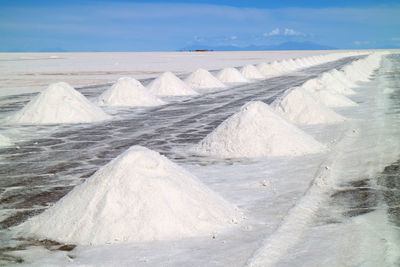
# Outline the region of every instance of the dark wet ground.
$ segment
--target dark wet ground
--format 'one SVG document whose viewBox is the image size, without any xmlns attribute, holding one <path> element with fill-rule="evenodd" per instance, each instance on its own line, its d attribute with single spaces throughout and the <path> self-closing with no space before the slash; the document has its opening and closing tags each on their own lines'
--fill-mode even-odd
<svg viewBox="0 0 400 267">
<path fill-rule="evenodd" d="M 14 127 L 23 132 L 35 134 L 39 137 L 29 141 L 21 142 L 12 147 L 0 149 L 0 209 L 7 212 L 0 222 L 0 229 L 5 229 L 19 224 L 28 218 L 41 212 L 50 204 L 55 202 L 70 191 L 74 186 L 91 175 L 99 168 L 133 145 L 141 145 L 157 151 L 176 161 L 193 162 L 199 163 L 202 159 L 186 153 L 187 148 L 201 140 L 224 120 L 238 110 L 240 106 L 251 100 L 258 100 L 270 103 L 278 96 L 291 87 L 298 86 L 321 73 L 335 68 L 339 68 L 357 58 L 352 57 L 310 68 L 303 71 L 262 81 L 208 93 L 174 102 L 160 107 L 141 109 L 136 108 L 112 109 L 106 110 L 116 115 L 112 121 L 81 125 L 35 126 L 21 126 L 5 125 L 0 128 Z M 23 107 L 34 95 L 21 95 L 0 98 L 0 114 L 16 111 Z M 105 90 L 106 86 L 80 88 L 80 91 L 89 98 L 94 98 Z M 0 247 L 0 253 L 15 249 L 3 243 Z M 369 192 L 366 188 L 362 194 L 361 199 L 369 199 Z M 343 198 L 352 193 L 344 191 L 336 194 Z"/>
</svg>

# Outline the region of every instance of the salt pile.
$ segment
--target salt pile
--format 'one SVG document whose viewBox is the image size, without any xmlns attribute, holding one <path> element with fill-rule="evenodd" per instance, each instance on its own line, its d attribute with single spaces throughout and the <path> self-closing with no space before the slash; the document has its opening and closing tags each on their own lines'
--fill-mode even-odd
<svg viewBox="0 0 400 267">
<path fill-rule="evenodd" d="M 271 65 L 264 62 L 257 64 L 258 71 L 259 70 L 264 76 L 269 77 L 276 76 L 281 74 L 282 73 L 271 66 Z"/>
<path fill-rule="evenodd" d="M 226 68 L 222 70 L 215 76 L 222 82 L 227 83 L 245 83 L 250 82 L 235 68 Z"/>
<path fill-rule="evenodd" d="M 238 211 L 234 207 L 199 181 L 196 177 L 158 153 L 140 146 L 133 146 L 99 170 L 82 184 L 77 186 L 73 190 L 51 207 L 38 216 L 32 218 L 16 228 L 22 233 L 40 238 L 45 238 L 61 242 L 67 242 L 88 245 L 94 245 L 124 242 L 164 240 L 170 240 L 193 236 L 206 235 L 233 225 Z"/>
<path fill-rule="evenodd" d="M 80 93 L 68 84 L 64 82 L 51 84 L 51 85 L 28 103 L 22 110 L 11 116 L 8 119 L 17 123 L 28 124 L 46 124 L 69 123 L 86 123 L 106 120 L 112 118 L 101 109 L 90 102 Z"/>
<path fill-rule="evenodd" d="M 330 90 L 323 90 L 325 89 L 320 90 L 316 89 L 317 90 L 312 90 L 304 89 L 306 90 L 317 100 L 327 107 L 345 107 L 358 106 L 358 104 L 345 96 L 344 95 L 329 91 Z"/>
<path fill-rule="evenodd" d="M 223 83 L 216 78 L 209 72 L 206 70 L 199 68 L 201 69 L 198 69 L 194 72 L 189 75 L 185 80 L 185 81 L 190 87 L 195 88 L 221 88 L 226 87 Z"/>
<path fill-rule="evenodd" d="M 243 106 L 240 111 L 227 119 L 223 122 L 194 148 L 195 151 L 201 154 L 227 158 L 250 157 L 275 156 L 285 156 L 302 155 L 310 153 L 317 153 L 325 150 L 324 146 L 307 134 L 281 117 L 276 113 L 266 104 L 260 101 L 250 102 Z"/>
<path fill-rule="evenodd" d="M 324 72 L 326 73 L 322 73 L 317 79 L 328 89 L 331 90 L 340 94 L 349 95 L 355 94 L 355 92 L 339 80 L 337 79 L 328 72 Z"/>
<path fill-rule="evenodd" d="M 329 124 L 341 122 L 346 119 L 343 117 L 321 104 L 307 92 L 303 88 L 297 87 L 287 91 L 283 96 L 275 100 L 272 105 L 277 112 L 287 119 L 293 122 L 300 124 Z"/>
<path fill-rule="evenodd" d="M 240 72 L 245 78 L 250 79 L 263 79 L 265 78 L 263 74 L 253 65 L 247 65 L 243 67 L 242 67 L 240 71 Z"/>
<path fill-rule="evenodd" d="M 198 93 L 192 89 L 175 75 L 170 72 L 165 72 L 150 83 L 147 87 L 153 95 L 169 96 L 192 95 L 197 95 Z"/>
<path fill-rule="evenodd" d="M 98 99 L 98 104 L 104 106 L 128 106 L 132 107 L 141 106 L 156 106 L 161 105 L 166 103 L 155 96 L 148 90 L 137 80 L 129 77 L 122 77 L 110 88 L 100 95 Z"/>
<path fill-rule="evenodd" d="M 12 143 L 9 138 L 0 134 L 0 147 L 8 146 L 12 145 Z"/>
</svg>

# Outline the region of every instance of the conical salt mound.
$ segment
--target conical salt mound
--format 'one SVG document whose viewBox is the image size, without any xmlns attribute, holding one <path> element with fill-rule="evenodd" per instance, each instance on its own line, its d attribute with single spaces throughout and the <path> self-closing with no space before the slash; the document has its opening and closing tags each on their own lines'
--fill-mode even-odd
<svg viewBox="0 0 400 267">
<path fill-rule="evenodd" d="M 4 136 L 0 134 L 0 147 L 8 146 L 12 145 L 12 143 L 9 138 Z"/>
<path fill-rule="evenodd" d="M 123 77 L 118 79 L 118 80 L 114 85 L 99 96 L 98 101 L 99 105 L 106 106 L 128 106 L 133 107 L 156 106 L 165 104 L 165 102 L 155 96 L 150 92 L 138 81 L 132 78 L 128 77 Z"/>
<path fill-rule="evenodd" d="M 341 122 L 346 119 L 318 102 L 307 92 L 303 88 L 297 87 L 290 90 L 281 97 L 275 100 L 272 105 L 277 112 L 287 119 L 295 123 L 302 124 L 329 124 Z"/>
<path fill-rule="evenodd" d="M 174 96 L 193 95 L 197 95 L 198 93 L 192 89 L 175 75 L 170 72 L 165 72 L 150 83 L 147 87 L 154 95 L 167 96 Z"/>
<path fill-rule="evenodd" d="M 315 89 L 317 90 L 304 89 L 306 90 L 317 100 L 327 107 L 345 107 L 358 106 L 358 104 L 345 96 L 325 89 Z"/>
<path fill-rule="evenodd" d="M 258 71 L 259 70 L 264 76 L 269 77 L 276 76 L 281 74 L 282 73 L 271 66 L 271 65 L 264 62 L 257 64 Z"/>
<path fill-rule="evenodd" d="M 80 93 L 68 84 L 64 82 L 60 82 L 52 84 L 33 99 L 21 110 L 12 116 L 11 115 L 8 119 L 17 123 L 28 124 L 47 124 L 70 123 L 86 123 L 106 120 L 112 118 L 101 109 L 90 102 Z"/>
<path fill-rule="evenodd" d="M 201 69 L 197 69 L 197 70 L 189 75 L 185 80 L 185 81 L 190 87 L 195 88 L 221 88 L 226 87 L 223 83 L 216 78 L 209 72 L 207 70 Z"/>
<path fill-rule="evenodd" d="M 171 240 L 186 237 L 204 235 L 233 226 L 238 211 L 230 204 L 203 184 L 194 176 L 158 153 L 140 146 L 133 146 L 103 167 L 82 184 L 76 187 L 49 209 L 25 222 L 16 229 L 22 234 L 39 238 L 45 238 L 61 242 L 97 245 L 101 244 L 138 241 Z"/>
<path fill-rule="evenodd" d="M 215 76 L 222 82 L 227 83 L 248 83 L 249 81 L 235 68 L 226 68 L 222 70 Z"/>
<path fill-rule="evenodd" d="M 285 118 L 295 123 L 302 124 L 313 124 L 326 123 L 328 124 L 341 122 L 346 119 L 315 100 L 310 94 L 300 87 L 297 87 L 290 90 L 286 93 L 280 98 L 276 99 L 272 104 L 275 110 Z"/>
<path fill-rule="evenodd" d="M 266 104 L 257 100 L 256 102 L 250 102 L 243 106 L 240 111 L 227 119 L 223 122 L 193 149 L 200 154 L 228 158 L 275 156 L 285 156 L 302 155 L 310 153 L 317 153 L 322 151 L 326 148 L 310 136 L 278 115 Z"/>
<path fill-rule="evenodd" d="M 343 83 L 339 80 L 337 79 L 328 72 L 325 72 L 318 77 L 320 78 L 316 78 L 323 84 L 326 89 L 342 94 L 346 95 L 350 95 L 355 94 L 355 91 L 354 91 L 348 87 Z"/>
<path fill-rule="evenodd" d="M 242 67 L 240 71 L 240 72 L 245 78 L 249 79 L 253 79 L 257 80 L 258 79 L 263 79 L 266 77 L 253 65 L 247 65 L 243 67 Z"/>
</svg>

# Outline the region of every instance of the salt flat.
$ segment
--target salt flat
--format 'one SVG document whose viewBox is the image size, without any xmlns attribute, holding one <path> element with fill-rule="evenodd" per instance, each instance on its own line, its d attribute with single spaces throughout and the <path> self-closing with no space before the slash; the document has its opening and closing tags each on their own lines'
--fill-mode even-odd
<svg viewBox="0 0 400 267">
<path fill-rule="evenodd" d="M 62 79 L 75 87 L 104 84 L 113 82 L 122 76 L 131 76 L 138 79 L 155 77 L 164 72 L 170 71 L 176 74 L 191 72 L 198 68 L 204 68 L 208 70 L 259 63 L 263 61 L 270 61 L 330 53 L 326 51 L 295 51 L 267 52 L 155 52 L 97 53 L 0 53 L 0 95 L 13 94 L 18 94 L 22 92 L 35 92 L 40 91 L 49 84 Z"/>
<path fill-rule="evenodd" d="M 398 204 L 398 176 L 395 172 L 400 151 L 399 67 L 400 59 L 399 54 L 383 54 L 377 68 L 368 69 L 367 54 L 355 54 L 250 83 L 232 85 L 222 88 L 199 90 L 199 95 L 178 97 L 163 97 L 167 104 L 155 107 L 103 107 L 103 111 L 114 117 L 110 120 L 88 124 L 18 125 L 4 119 L 21 109 L 35 96 L 22 87 L 25 77 L 16 81 L 0 98 L 0 133 L 10 138 L 13 145 L 0 149 L 0 216 L 1 262 L 9 264 L 22 260 L 25 265 L 154 266 L 294 266 L 298 265 L 319 266 L 367 265 L 372 266 L 394 266 L 399 262 Z M 134 145 L 140 145 L 160 153 L 195 176 L 206 186 L 243 213 L 235 227 L 216 231 L 210 234 L 179 236 L 167 240 L 91 245 L 66 241 L 54 242 L 42 238 L 20 233 L 15 229 L 29 218 L 47 209 L 78 185 L 90 180 L 93 173 Z M 324 152 L 299 156 L 231 157 L 221 157 L 195 154 L 192 149 L 225 120 L 240 110 L 242 106 L 251 101 L 261 101 L 269 105 L 290 90 L 312 79 L 324 81 L 323 74 L 338 68 L 343 79 L 369 76 L 368 80 L 361 82 L 355 78 L 351 88 L 355 94 L 345 96 L 358 105 L 331 109 L 348 120 L 337 124 L 294 125 L 328 148 Z M 65 80 L 76 85 L 78 91 L 94 104 L 104 91 L 121 76 L 132 76 L 147 84 L 159 73 L 166 71 L 187 74 L 200 67 L 215 70 L 288 57 L 295 58 L 312 52 L 295 52 L 175 53 L 135 53 L 142 61 L 124 58 L 123 54 L 101 55 L 95 54 L 69 59 L 60 76 L 42 75 L 27 89 L 34 91 L 45 89 L 49 81 Z M 27 68 L 50 71 L 58 70 L 56 65 L 63 59 L 40 54 L 43 58 L 34 63 L 35 59 L 26 59 L 13 63 L 14 71 L 22 73 L 24 62 L 29 61 Z M 133 64 L 141 73 L 97 73 L 94 77 L 84 74 L 81 81 L 66 71 L 79 72 L 80 68 L 101 71 L 123 70 Z M 125 63 L 120 69 L 105 64 L 116 58 Z M 332 90 L 327 83 L 324 88 L 312 87 L 316 90 Z M 97 85 L 84 86 L 89 80 Z M 312 115 L 312 108 L 302 115 Z M 53 62 L 54 70 L 45 62 Z M 340 71 L 347 65 L 348 73 Z M 260 134 L 255 126 L 254 135 Z M 108 199 L 100 195 L 97 200 Z M 174 61 L 173 55 L 180 59 Z M 193 58 L 192 62 L 184 61 Z"/>
</svg>

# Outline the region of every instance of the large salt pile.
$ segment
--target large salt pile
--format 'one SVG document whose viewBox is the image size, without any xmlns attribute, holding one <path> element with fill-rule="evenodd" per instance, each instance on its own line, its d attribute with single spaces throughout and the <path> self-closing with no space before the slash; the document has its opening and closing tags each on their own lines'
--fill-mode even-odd
<svg viewBox="0 0 400 267">
<path fill-rule="evenodd" d="M 215 76 L 222 82 L 227 83 L 245 83 L 250 82 L 235 68 L 225 68 L 218 72 L 219 73 Z"/>
<path fill-rule="evenodd" d="M 264 76 L 269 77 L 271 77 L 276 76 L 282 74 L 280 71 L 274 68 L 269 64 L 264 62 L 257 64 L 258 71 L 259 70 Z"/>
<path fill-rule="evenodd" d="M 276 111 L 284 117 L 293 122 L 300 124 L 329 124 L 341 122 L 346 119 L 318 102 L 315 98 L 302 88 L 297 87 L 287 91 L 283 96 L 275 100 L 272 105 Z"/>
<path fill-rule="evenodd" d="M 239 112 L 231 116 L 223 122 L 193 149 L 200 154 L 228 158 L 249 157 L 302 155 L 310 153 L 317 153 L 324 150 L 324 146 L 315 140 L 304 132 L 281 117 L 276 113 L 266 104 L 260 101 L 250 102 L 243 106 Z"/>
<path fill-rule="evenodd" d="M 75 188 L 53 206 L 39 215 L 32 218 L 17 228 L 23 234 L 64 242 L 93 245 L 123 242 L 165 240 L 170 240 L 193 236 L 205 235 L 232 226 L 238 213 L 235 207 L 230 204 L 199 181 L 196 177 L 158 153 L 140 146 L 133 146 L 125 152 L 100 169 L 83 183 Z"/>
<path fill-rule="evenodd" d="M 193 95 L 199 94 L 191 88 L 181 80 L 177 76 L 170 72 L 165 72 L 150 83 L 147 87 L 154 95 L 167 96 Z"/>
<path fill-rule="evenodd" d="M 112 118 L 101 109 L 90 102 L 80 93 L 68 84 L 64 82 L 60 82 L 52 84 L 33 99 L 21 110 L 7 119 L 9 119 L 17 123 L 30 124 L 46 124 L 69 123 L 86 123 L 106 120 Z"/>
<path fill-rule="evenodd" d="M 185 80 L 185 81 L 190 87 L 195 88 L 221 88 L 226 87 L 223 83 L 216 78 L 209 72 L 206 70 L 199 68 L 201 69 L 198 69 L 194 72 L 189 75 Z"/>
<path fill-rule="evenodd" d="M 12 145 L 12 143 L 9 138 L 5 136 L 0 134 L 0 147 L 8 146 Z"/>
<path fill-rule="evenodd" d="M 106 106 L 129 106 L 134 107 L 139 106 L 156 106 L 161 105 L 166 103 L 155 96 L 148 90 L 137 80 L 129 77 L 123 77 L 118 79 L 118 80 L 114 85 L 99 96 L 98 101 L 99 105 Z"/>
</svg>

